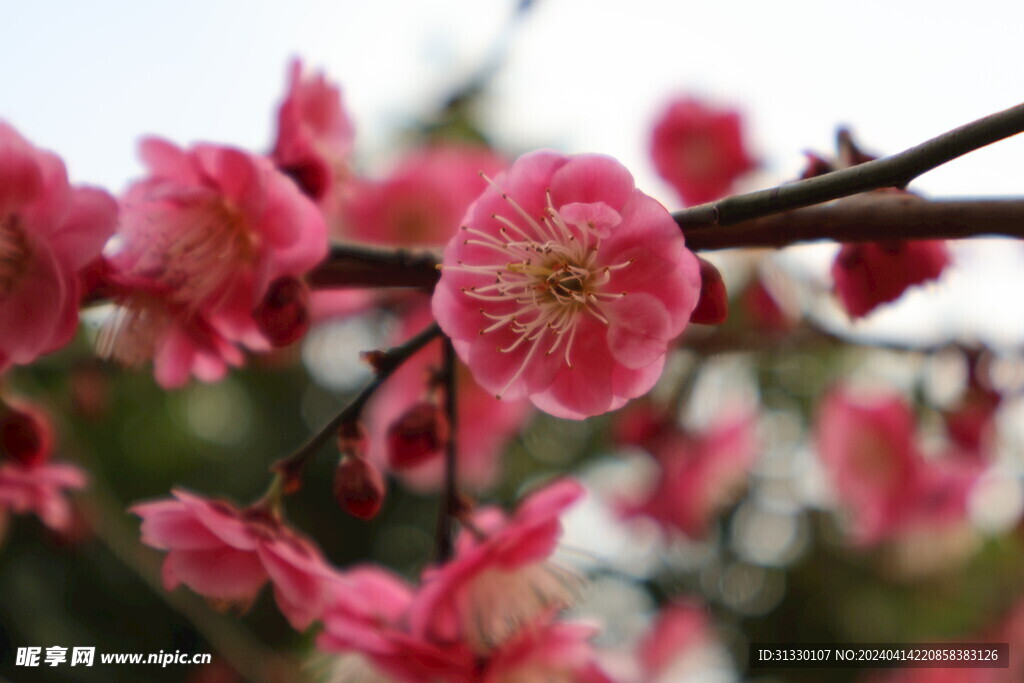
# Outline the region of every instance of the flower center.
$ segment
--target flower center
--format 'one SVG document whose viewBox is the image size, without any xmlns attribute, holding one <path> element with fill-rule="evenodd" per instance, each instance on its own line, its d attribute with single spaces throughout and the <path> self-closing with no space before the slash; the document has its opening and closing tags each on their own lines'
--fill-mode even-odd
<svg viewBox="0 0 1024 683">
<path fill-rule="evenodd" d="M 25 234 L 19 223 L 16 215 L 12 213 L 0 221 L 0 296 L 6 296 L 12 291 L 26 269 L 31 251 Z"/>
<path fill-rule="evenodd" d="M 621 220 L 615 211 L 603 203 L 566 205 L 556 210 L 548 190 L 545 215 L 538 219 L 531 216 L 514 200 L 505 193 L 501 195 L 515 211 L 518 221 L 496 214 L 491 217 L 502 225 L 497 236 L 465 225 L 461 229 L 470 235 L 463 243 L 491 249 L 499 257 L 495 263 L 478 265 L 458 261 L 458 265 L 445 267 L 494 278 L 492 283 L 462 289 L 463 294 L 484 304 L 478 311 L 491 323 L 478 331 L 481 336 L 506 328 L 516 337 L 512 343 L 497 350 L 509 354 L 525 344 L 528 349 L 520 366 L 497 397 L 501 396 L 522 374 L 540 348 L 548 356 L 561 350 L 567 367 L 572 368 L 572 351 L 579 322 L 589 315 L 607 326 L 610 322 L 602 310 L 603 303 L 624 297 L 626 292 L 606 291 L 614 271 L 629 267 L 634 259 L 611 265 L 600 265 L 599 258 L 602 237 Z"/>
</svg>

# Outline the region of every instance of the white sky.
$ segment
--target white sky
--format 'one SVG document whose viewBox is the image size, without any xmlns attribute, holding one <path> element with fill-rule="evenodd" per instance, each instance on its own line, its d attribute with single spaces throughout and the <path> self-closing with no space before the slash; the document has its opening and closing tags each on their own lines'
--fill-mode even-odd
<svg viewBox="0 0 1024 683">
<path fill-rule="evenodd" d="M 1009 1 L 941 2 L 670 2 L 666 0 L 541 0 L 516 34 L 486 110 L 490 127 L 500 144 L 513 151 L 551 145 L 567 152 L 596 151 L 619 157 L 634 173 L 641 187 L 674 208 L 672 195 L 652 172 L 645 147 L 651 120 L 671 93 L 693 92 L 745 109 L 755 147 L 766 168 L 748 189 L 792 178 L 802 164 L 802 149 L 830 152 L 836 124 L 848 123 L 868 151 L 891 153 L 1024 99 L 1020 41 L 1024 4 Z M 134 146 L 140 135 L 157 133 L 182 144 L 206 139 L 264 152 L 271 141 L 276 107 L 283 93 L 286 65 L 297 54 L 341 84 L 358 127 L 357 152 L 371 163 L 402 123 L 432 109 L 438 98 L 478 65 L 513 11 L 510 0 L 330 0 L 294 2 L 189 0 L 171 2 L 0 0 L 0 114 L 36 144 L 60 153 L 76 181 L 100 184 L 116 192 L 140 172 Z M 914 187 L 935 196 L 1021 194 L 1023 136 L 970 155 L 922 178 Z M 938 286 L 944 301 L 972 304 L 982 324 L 1003 307 L 1003 281 L 984 289 Z M 1020 269 L 1017 259 L 995 270 L 1009 278 Z M 984 251 L 970 260 L 988 266 Z"/>
</svg>

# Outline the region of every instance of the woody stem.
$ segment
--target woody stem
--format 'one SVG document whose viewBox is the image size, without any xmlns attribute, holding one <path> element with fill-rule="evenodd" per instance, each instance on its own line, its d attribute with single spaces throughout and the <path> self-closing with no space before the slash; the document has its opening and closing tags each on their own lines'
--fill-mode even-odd
<svg viewBox="0 0 1024 683">
<path fill-rule="evenodd" d="M 445 406 L 448 425 L 448 438 L 445 450 L 444 477 L 438 517 L 436 537 L 436 552 L 438 564 L 443 564 L 451 559 L 453 548 L 453 524 L 459 508 L 459 500 L 457 486 L 457 397 L 455 371 L 456 361 L 454 349 L 450 340 L 445 337 L 442 377 L 445 389 L 446 402 Z"/>
</svg>

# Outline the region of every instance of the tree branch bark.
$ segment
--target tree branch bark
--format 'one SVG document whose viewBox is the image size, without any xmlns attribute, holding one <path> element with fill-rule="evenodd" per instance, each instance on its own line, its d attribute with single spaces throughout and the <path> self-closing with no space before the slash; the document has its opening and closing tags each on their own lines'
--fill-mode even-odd
<svg viewBox="0 0 1024 683">
<path fill-rule="evenodd" d="M 803 208 L 728 225 L 703 227 L 685 231 L 687 246 L 693 251 L 703 251 L 742 247 L 783 247 L 798 243 L 825 240 L 844 242 L 939 239 L 956 239 L 995 235 L 1024 238 L 1024 199 L 963 200 L 957 199 L 931 201 L 912 195 L 892 193 L 860 196 L 817 206 Z"/>
<path fill-rule="evenodd" d="M 817 204 L 875 189 L 891 187 L 903 188 L 918 176 L 962 155 L 1024 131 L 1024 103 L 988 116 L 945 133 L 897 154 L 811 178 L 772 188 L 726 198 L 675 212 L 676 221 L 685 232 L 697 227 L 713 225 L 729 225 L 781 212 Z"/>
</svg>

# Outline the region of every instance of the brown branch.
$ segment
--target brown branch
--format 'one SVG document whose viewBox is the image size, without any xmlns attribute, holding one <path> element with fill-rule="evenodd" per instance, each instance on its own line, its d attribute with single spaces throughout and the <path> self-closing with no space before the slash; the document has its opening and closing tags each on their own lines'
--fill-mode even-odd
<svg viewBox="0 0 1024 683">
<path fill-rule="evenodd" d="M 901 193 L 883 194 L 879 193 L 841 200 L 828 204 L 804 208 L 725 226 L 710 226 L 686 230 L 687 247 L 695 251 L 702 251 L 742 247 L 782 247 L 796 243 L 828 239 L 840 242 L 854 242 L 914 239 L 955 239 L 993 235 L 1024 238 L 1024 199 L 956 200 L 932 201 Z"/>
<path fill-rule="evenodd" d="M 817 204 L 875 189 L 891 187 L 903 188 L 918 176 L 962 155 L 1024 131 L 1024 103 L 952 130 L 897 154 L 782 186 L 730 197 L 677 212 L 673 216 L 687 234 L 695 227 L 713 225 L 729 225 L 781 212 Z"/>
<path fill-rule="evenodd" d="M 314 288 L 366 287 L 383 288 L 415 288 L 432 290 L 440 275 L 436 268 L 438 261 L 437 255 L 428 251 L 412 251 L 404 249 L 387 249 L 344 244 L 332 245 L 331 253 L 327 260 L 307 275 L 307 281 Z"/>
</svg>

